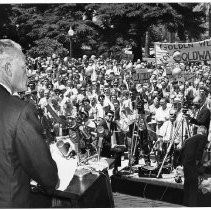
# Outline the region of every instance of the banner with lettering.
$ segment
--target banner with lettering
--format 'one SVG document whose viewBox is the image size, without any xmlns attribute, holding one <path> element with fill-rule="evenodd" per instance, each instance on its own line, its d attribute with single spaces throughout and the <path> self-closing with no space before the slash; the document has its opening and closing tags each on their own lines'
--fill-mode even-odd
<svg viewBox="0 0 211 210">
<path fill-rule="evenodd" d="M 187 62 L 200 61 L 211 60 L 211 39 L 207 39 L 199 42 L 185 43 L 167 43 L 155 42 L 155 52 L 156 62 L 157 64 L 161 64 L 179 62 Z"/>
</svg>

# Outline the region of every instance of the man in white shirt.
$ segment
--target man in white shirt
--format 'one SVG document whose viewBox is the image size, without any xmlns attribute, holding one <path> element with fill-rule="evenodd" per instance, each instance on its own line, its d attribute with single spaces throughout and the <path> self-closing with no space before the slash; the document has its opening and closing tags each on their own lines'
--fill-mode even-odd
<svg viewBox="0 0 211 210">
<path fill-rule="evenodd" d="M 172 145 L 168 156 L 169 158 L 170 156 L 170 159 L 174 152 L 173 162 L 173 166 L 175 167 L 178 166 L 178 159 L 179 151 L 175 149 L 180 149 L 182 141 L 181 140 L 181 135 L 182 134 L 178 133 L 175 121 L 177 115 L 176 110 L 172 109 L 171 108 L 169 115 L 170 116 L 169 120 L 165 121 L 161 127 L 159 131 L 158 138 L 158 142 L 161 143 L 162 147 L 162 150 L 160 154 L 159 155 L 162 160 L 166 154 L 169 145 Z M 173 140 L 173 144 L 172 142 Z"/>
<path fill-rule="evenodd" d="M 166 98 L 161 98 L 160 103 L 160 107 L 156 110 L 155 115 L 155 120 L 158 121 L 162 121 L 163 123 L 167 120 L 169 119 L 169 112 L 170 110 L 168 106 L 167 107 L 167 103 Z"/>
</svg>

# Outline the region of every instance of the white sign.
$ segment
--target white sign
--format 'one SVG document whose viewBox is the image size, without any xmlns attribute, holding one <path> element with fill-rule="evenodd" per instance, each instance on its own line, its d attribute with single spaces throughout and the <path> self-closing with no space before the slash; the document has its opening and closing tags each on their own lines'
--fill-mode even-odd
<svg viewBox="0 0 211 210">
<path fill-rule="evenodd" d="M 157 64 L 161 64 L 179 62 L 189 62 L 198 61 L 211 60 L 211 39 L 209 39 L 204 41 L 189 43 L 164 43 L 156 42 L 155 45 L 155 52 L 156 62 Z"/>
</svg>

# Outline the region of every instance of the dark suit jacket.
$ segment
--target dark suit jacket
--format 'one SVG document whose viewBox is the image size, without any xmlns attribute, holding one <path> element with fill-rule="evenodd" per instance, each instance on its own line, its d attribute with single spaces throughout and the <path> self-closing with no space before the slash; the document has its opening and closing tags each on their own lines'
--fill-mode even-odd
<svg viewBox="0 0 211 210">
<path fill-rule="evenodd" d="M 197 125 L 200 125 L 198 126 L 202 125 L 206 127 L 207 129 L 208 130 L 209 130 L 210 120 L 210 113 L 209 109 L 205 106 L 203 106 L 203 107 L 198 114 L 196 118 L 197 119 L 191 118 L 190 123 Z M 194 134 L 196 134 L 196 130 L 195 129 Z"/>
<path fill-rule="evenodd" d="M 196 160 L 201 161 L 203 151 L 207 142 L 207 137 L 204 135 L 198 134 L 191 137 L 186 140 L 181 151 L 182 155 L 182 160 L 184 168 L 183 167 L 184 173 L 184 205 L 188 206 L 192 206 L 196 207 L 198 205 L 197 201 L 198 197 L 198 167 L 196 164 Z"/>
<path fill-rule="evenodd" d="M 51 156 L 48 146 L 42 137 L 42 128 L 38 119 L 36 110 L 34 105 L 23 101 L 16 97 L 9 94 L 5 88 L 0 85 L 0 208 L 29 208 L 30 182 L 30 178 L 36 181 L 45 188 L 53 191 L 58 181 L 57 167 Z"/>
<path fill-rule="evenodd" d="M 112 121 L 110 126 L 110 130 L 107 125 L 106 120 L 101 124 L 103 126 L 105 130 L 108 130 L 108 135 L 105 136 L 103 142 L 103 146 L 101 151 L 101 155 L 104 157 L 110 157 L 111 153 L 111 136 L 113 135 L 113 131 L 117 130 L 117 126 L 115 122 Z M 117 139 L 117 134 L 116 137 Z"/>
</svg>

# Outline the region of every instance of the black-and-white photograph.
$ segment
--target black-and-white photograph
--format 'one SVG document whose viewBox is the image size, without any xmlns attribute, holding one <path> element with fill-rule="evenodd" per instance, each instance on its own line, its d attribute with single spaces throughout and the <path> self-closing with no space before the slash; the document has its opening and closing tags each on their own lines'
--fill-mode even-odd
<svg viewBox="0 0 211 210">
<path fill-rule="evenodd" d="M 207 2 L 111 2 L 70 3 L 54 2 L 27 3 L 0 3 L 0 208 L 92 208 L 201 207 L 211 207 L 211 22 L 211 3 Z"/>
</svg>

